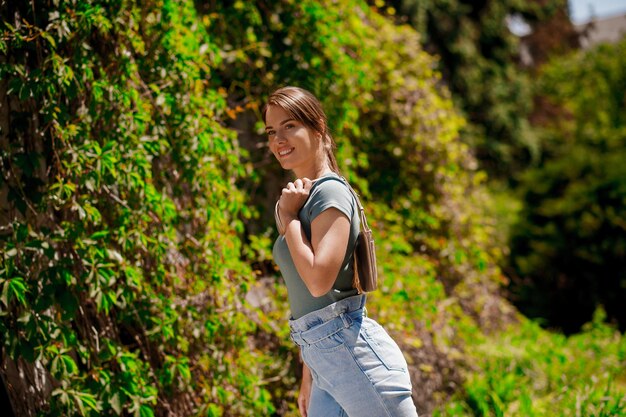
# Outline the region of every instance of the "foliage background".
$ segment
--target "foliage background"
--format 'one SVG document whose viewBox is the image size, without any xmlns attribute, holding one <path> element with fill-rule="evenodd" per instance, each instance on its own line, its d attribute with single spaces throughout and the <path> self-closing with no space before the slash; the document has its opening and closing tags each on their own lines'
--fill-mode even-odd
<svg viewBox="0 0 626 417">
<path fill-rule="evenodd" d="M 624 53 L 626 42 L 622 41 L 614 45 L 602 45 L 587 53 L 577 52 L 544 65 L 537 87 L 545 103 L 560 113 L 557 117 L 540 119 L 536 124 L 542 137 L 542 164 L 525 172 L 520 188 L 525 207 L 513 231 L 511 244 L 512 256 L 511 263 L 519 279 L 512 287 L 522 301 L 519 305 L 526 314 L 547 318 L 548 322 L 570 332 L 577 331 L 579 325 L 590 317 L 597 305 L 604 305 L 609 316 L 618 323 L 622 332 L 626 327 L 626 310 L 622 307 L 626 295 L 626 272 L 624 268 L 626 256 L 625 224 L 626 192 L 624 164 L 626 136 L 625 132 L 626 102 L 624 91 L 626 80 Z M 529 291 L 537 295 L 530 298 Z"/>
<path fill-rule="evenodd" d="M 466 134 L 468 122 L 455 105 L 437 59 L 423 50 L 424 34 L 393 19 L 395 8 L 356 0 L 256 2 L 130 1 L 58 1 L 3 4 L 0 73 L 2 147 L 0 307 L 4 385 L 16 415 L 196 415 L 221 416 L 295 415 L 299 366 L 297 352 L 288 340 L 286 294 L 270 259 L 274 232 L 270 208 L 287 176 L 269 156 L 258 112 L 268 93 L 277 86 L 296 83 L 322 98 L 336 141 L 341 169 L 364 195 L 377 240 L 383 285 L 369 300 L 370 313 L 386 326 L 403 347 L 410 365 L 420 415 L 623 415 L 626 341 L 606 320 L 601 308 L 580 335 L 571 338 L 547 332 L 523 317 L 500 294 L 507 279 L 500 269 L 508 254 L 497 201 L 488 190 L 487 176 Z M 547 74 L 545 92 L 554 83 Z"/>
</svg>

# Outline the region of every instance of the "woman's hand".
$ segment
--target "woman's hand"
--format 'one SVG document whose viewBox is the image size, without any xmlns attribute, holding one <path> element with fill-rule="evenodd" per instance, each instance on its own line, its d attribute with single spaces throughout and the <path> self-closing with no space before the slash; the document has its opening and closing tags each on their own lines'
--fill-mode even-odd
<svg viewBox="0 0 626 417">
<path fill-rule="evenodd" d="M 299 394 L 298 399 L 298 405 L 300 413 L 302 417 L 307 417 L 312 385 L 312 376 L 307 366 L 303 363 L 303 375 Z"/>
<path fill-rule="evenodd" d="M 313 182 L 307 178 L 302 179 L 298 179 L 293 182 L 289 182 L 285 188 L 283 188 L 279 202 L 279 214 L 283 223 L 285 226 L 290 221 L 297 218 L 298 212 L 307 200 Z"/>
</svg>

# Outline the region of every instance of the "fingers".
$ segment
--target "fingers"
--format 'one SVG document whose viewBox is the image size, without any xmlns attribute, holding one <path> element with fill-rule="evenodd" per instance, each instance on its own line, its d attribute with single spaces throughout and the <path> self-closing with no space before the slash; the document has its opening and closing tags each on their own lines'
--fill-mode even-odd
<svg viewBox="0 0 626 417">
<path fill-rule="evenodd" d="M 298 405 L 300 413 L 302 417 L 307 417 L 308 413 L 307 412 L 307 408 L 308 408 L 306 403 L 307 402 L 302 399 L 301 398 L 298 402 Z"/>
<path fill-rule="evenodd" d="M 280 204 L 281 214 L 284 213 L 297 216 L 298 211 L 300 210 L 308 198 L 312 185 L 312 181 L 307 178 L 297 179 L 293 182 L 289 182 L 282 190 L 280 198 Z"/>
<path fill-rule="evenodd" d="M 294 192 L 301 191 L 309 191 L 312 186 L 313 182 L 309 179 L 305 177 L 305 178 L 300 179 L 300 178 L 297 179 L 293 182 L 289 182 L 283 189 L 283 191 L 290 191 Z"/>
</svg>

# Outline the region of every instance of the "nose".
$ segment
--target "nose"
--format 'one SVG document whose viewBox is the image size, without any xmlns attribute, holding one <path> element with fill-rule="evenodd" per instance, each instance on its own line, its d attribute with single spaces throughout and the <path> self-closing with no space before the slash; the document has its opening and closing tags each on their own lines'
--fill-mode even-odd
<svg viewBox="0 0 626 417">
<path fill-rule="evenodd" d="M 283 136 L 282 131 L 278 130 L 275 134 L 274 137 L 274 141 L 277 143 L 282 143 L 286 141 L 286 139 L 284 135 Z"/>
</svg>

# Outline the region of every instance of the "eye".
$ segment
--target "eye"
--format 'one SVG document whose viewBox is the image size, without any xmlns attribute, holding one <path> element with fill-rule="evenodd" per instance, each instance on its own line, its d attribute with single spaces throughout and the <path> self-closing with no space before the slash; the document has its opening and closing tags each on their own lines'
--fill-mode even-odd
<svg viewBox="0 0 626 417">
<path fill-rule="evenodd" d="M 276 132 L 274 131 L 276 130 L 270 130 L 266 132 L 268 136 L 274 136 Z"/>
<path fill-rule="evenodd" d="M 287 124 L 286 126 L 285 124 L 285 129 L 290 129 L 296 126 L 292 124 Z"/>
</svg>

